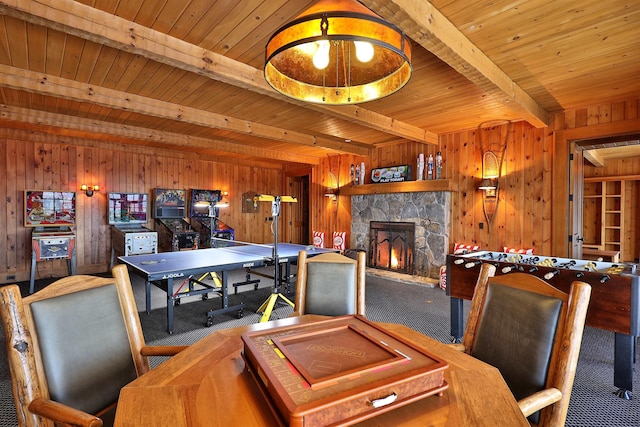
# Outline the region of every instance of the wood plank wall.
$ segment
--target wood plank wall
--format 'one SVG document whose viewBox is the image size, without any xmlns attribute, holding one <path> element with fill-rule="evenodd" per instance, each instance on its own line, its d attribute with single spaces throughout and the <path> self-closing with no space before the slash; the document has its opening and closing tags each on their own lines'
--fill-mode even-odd
<svg viewBox="0 0 640 427">
<path fill-rule="evenodd" d="M 568 256 L 567 235 L 555 235 L 561 244 L 554 243 L 554 222 L 568 221 L 568 209 L 557 201 L 568 199 L 568 182 L 554 183 L 554 175 L 564 176 L 555 170 L 556 152 L 554 132 L 569 129 L 584 129 L 583 135 L 616 134 L 631 127 L 640 130 L 636 124 L 640 118 L 638 100 L 629 100 L 556 113 L 552 115 L 550 128 L 537 129 L 524 122 L 509 123 L 505 122 L 485 123 L 476 129 L 441 135 L 438 146 L 413 143 L 390 144 L 372 151 L 367 168 L 405 164 L 415 165 L 418 154 L 442 151 L 444 160 L 444 178 L 456 180 L 460 190 L 453 198 L 452 211 L 452 226 L 449 237 L 451 248 L 454 242 L 479 245 L 487 250 L 502 250 L 504 246 L 519 248 L 534 248 L 536 253 L 543 255 Z M 490 228 L 484 215 L 482 204 L 482 193 L 477 189 L 482 173 L 482 153 L 486 150 L 495 151 L 500 159 L 504 151 L 497 213 Z M 340 224 L 348 224 L 350 216 L 349 196 L 340 196 L 341 211 L 338 216 Z M 312 219 L 312 226 L 330 228 L 330 211 Z M 318 168 L 320 182 L 330 168 L 329 161 L 323 161 Z M 341 174 L 348 174 L 346 167 L 352 160 L 343 156 Z M 635 163 L 630 166 L 634 173 L 640 173 L 640 165 Z M 563 245 L 562 254 L 553 248 Z M 564 168 L 568 165 L 561 161 Z"/>
<path fill-rule="evenodd" d="M 139 192 L 152 194 L 152 188 L 219 189 L 229 192 L 230 207 L 221 210 L 221 220 L 234 229 L 236 239 L 261 243 L 273 241 L 270 224 L 264 219 L 271 216 L 271 204 L 259 203 L 259 213 L 242 213 L 242 193 L 251 191 L 266 194 L 282 194 L 284 179 L 279 168 L 265 169 L 263 165 L 257 166 L 212 162 L 200 159 L 195 155 L 177 153 L 173 156 L 157 154 L 151 149 L 128 152 L 89 147 L 90 143 L 79 141 L 77 146 L 71 139 L 0 128 L 0 170 L 3 175 L 0 196 L 6 203 L 0 214 L 0 237 L 7 243 L 0 246 L 0 283 L 28 280 L 31 266 L 31 229 L 24 227 L 24 189 L 71 191 L 77 191 L 77 264 L 79 273 L 89 274 L 108 271 L 111 247 L 111 228 L 107 223 L 107 192 Z M 37 262 L 37 278 L 66 276 L 66 262 L 57 260 Z M 78 189 L 82 183 L 100 185 L 100 192 L 89 198 Z M 155 225 L 151 222 L 146 225 L 153 229 Z"/>
<path fill-rule="evenodd" d="M 347 231 L 347 242 L 351 236 L 350 230 L 351 226 L 351 196 L 339 195 L 340 188 L 353 185 L 351 178 L 351 165 L 359 164 L 364 161 L 366 169 L 370 171 L 370 161 L 365 157 L 350 155 L 331 155 L 321 161 L 319 165 L 314 168 L 311 178 L 310 195 L 310 231 L 325 232 L 325 247 L 331 247 L 331 237 L 333 232 Z M 337 192 L 338 196 L 334 199 L 324 196 L 329 192 Z M 365 175 L 370 175 L 369 171 Z M 351 245 L 347 243 L 347 247 Z"/>
<path fill-rule="evenodd" d="M 441 136 L 441 140 L 446 148 L 446 161 L 452 171 L 453 178 L 458 180 L 460 190 L 453 207 L 450 243 L 476 244 L 487 250 L 502 251 L 504 246 L 519 248 L 534 248 L 538 254 L 550 253 L 550 237 L 551 206 L 548 202 L 551 192 L 551 172 L 552 140 L 546 136 L 548 130 L 535 128 L 523 122 L 511 123 L 501 123 L 459 133 Z M 482 177 L 482 156 L 485 151 L 493 151 L 501 164 L 497 211 L 491 223 L 485 218 L 483 207 L 483 192 L 476 190 Z"/>
<path fill-rule="evenodd" d="M 350 196 L 341 195 L 335 202 L 324 196 L 327 189 L 350 185 L 350 165 L 365 161 L 369 183 L 371 168 L 402 164 L 414 166 L 419 153 L 427 154 L 442 151 L 444 160 L 444 178 L 457 181 L 460 190 L 453 198 L 450 242 L 474 243 L 491 250 L 501 250 L 503 246 L 523 248 L 534 247 L 537 254 L 553 255 L 554 221 L 566 221 L 566 209 L 555 208 L 559 198 L 567 197 L 563 188 L 554 188 L 555 161 L 554 132 L 573 129 L 582 130 L 581 135 L 615 133 L 617 129 L 640 131 L 639 100 L 629 100 L 553 114 L 550 128 L 537 129 L 525 123 L 485 123 L 482 127 L 441 135 L 438 146 L 415 143 L 395 143 L 375 148 L 368 158 L 349 155 L 328 156 L 312 169 L 309 181 L 309 230 L 350 232 L 351 206 Z M 83 273 L 107 272 L 110 253 L 110 228 L 106 222 L 106 193 L 110 191 L 149 192 L 154 188 L 211 188 L 229 191 L 231 206 L 221 212 L 221 219 L 236 230 L 236 239 L 257 242 L 272 242 L 270 224 L 264 220 L 270 216 L 270 204 L 262 203 L 258 214 L 242 213 L 242 193 L 289 194 L 284 169 L 276 167 L 266 169 L 264 164 L 223 163 L 198 157 L 197 153 L 176 153 L 152 147 L 134 147 L 74 140 L 63 133 L 48 134 L 1 128 L 0 134 L 0 175 L 4 175 L 0 195 L 6 202 L 4 209 L 0 210 L 0 236 L 7 244 L 0 246 L 0 283 L 28 280 L 31 260 L 30 230 L 23 227 L 23 198 L 25 189 L 56 189 L 76 192 L 82 183 L 102 185 L 101 191 L 91 199 L 78 193 L 78 272 Z M 498 212 L 490 228 L 482 211 L 481 193 L 476 189 L 481 176 L 482 152 L 488 149 L 500 152 L 504 151 Z M 65 274 L 66 265 L 58 260 L 38 263 L 38 277 L 57 277 Z M 637 162 L 629 166 L 625 161 L 626 173 L 639 173 Z"/>
<path fill-rule="evenodd" d="M 550 228 L 548 223 L 551 219 L 549 204 L 540 203 L 544 192 L 550 193 L 551 185 L 550 170 L 552 146 L 552 139 L 547 137 L 548 130 L 538 130 L 523 122 L 514 123 L 485 124 L 485 127 L 441 136 L 439 146 L 414 143 L 390 144 L 373 151 L 367 169 L 378 167 L 408 164 L 416 168 L 418 155 L 423 152 L 426 157 L 441 150 L 443 157 L 443 179 L 457 180 L 460 190 L 452 198 L 452 228 L 449 235 L 450 246 L 455 242 L 480 245 L 491 250 L 502 250 L 503 245 L 514 247 L 537 247 L 538 252 L 550 247 L 550 232 L 533 232 Z M 482 150 L 494 150 L 501 158 L 504 152 L 500 199 L 497 216 L 490 228 L 483 213 L 481 192 L 477 190 L 482 174 Z M 349 196 L 339 196 L 340 202 L 345 207 L 349 202 Z M 537 215 L 541 205 L 545 207 L 547 215 Z M 350 219 L 348 208 L 341 219 L 345 222 Z M 327 168 L 326 162 L 322 162 L 321 168 Z M 526 215 L 515 214 L 526 211 Z"/>
</svg>

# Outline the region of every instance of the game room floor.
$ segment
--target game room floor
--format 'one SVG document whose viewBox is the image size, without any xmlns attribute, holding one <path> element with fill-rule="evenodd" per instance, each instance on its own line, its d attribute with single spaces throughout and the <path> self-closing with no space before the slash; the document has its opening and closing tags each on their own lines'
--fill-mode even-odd
<svg viewBox="0 0 640 427">
<path fill-rule="evenodd" d="M 635 427 L 640 425 L 640 401 L 635 390 L 635 400 L 623 400 L 614 395 L 616 389 L 613 385 L 613 333 L 586 327 L 566 427 Z M 152 313 L 148 316 L 145 311 L 144 281 L 132 274 L 131 279 L 146 339 L 149 344 L 183 345 L 194 343 L 214 330 L 260 322 L 261 315 L 253 311 L 270 295 L 273 285 L 272 279 L 256 276 L 261 279 L 258 290 L 254 292 L 252 286 L 242 286 L 237 297 L 230 288 L 230 304 L 242 299 L 246 306 L 243 317 L 238 318 L 231 313 L 215 316 L 213 326 L 205 327 L 206 311 L 220 303 L 219 298 L 213 292 L 206 302 L 200 296 L 184 298 L 180 306 L 176 308 L 176 331 L 170 336 L 166 331 L 166 292 L 152 286 L 151 297 Z M 367 316 L 370 320 L 403 324 L 443 342 L 450 342 L 449 299 L 443 290 L 430 283 L 412 283 L 367 271 L 366 304 Z M 4 349 L 0 355 L 0 427 L 16 426 L 16 420 L 11 394 L 11 384 Z M 278 304 L 270 319 L 288 317 L 293 309 L 287 305 Z M 229 273 L 228 284 L 245 280 L 243 269 Z M 635 388 L 640 388 L 640 369 L 636 368 L 632 376 Z M 153 358 L 151 362 L 155 365 L 163 362 L 163 358 Z M 465 305 L 465 313 L 468 309 L 468 301 Z M 640 355 L 636 353 L 636 361 Z"/>
</svg>

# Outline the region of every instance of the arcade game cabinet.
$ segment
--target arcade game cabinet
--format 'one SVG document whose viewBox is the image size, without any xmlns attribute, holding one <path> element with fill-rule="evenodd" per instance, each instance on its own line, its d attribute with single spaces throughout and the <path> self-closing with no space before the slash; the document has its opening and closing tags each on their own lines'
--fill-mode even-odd
<svg viewBox="0 0 640 427">
<path fill-rule="evenodd" d="M 208 190 L 192 189 L 191 194 L 190 215 L 192 227 L 200 233 L 200 243 L 201 247 L 216 247 L 220 246 L 220 242 L 216 239 L 234 240 L 234 229 L 228 226 L 223 221 L 219 220 L 220 208 L 229 205 L 222 202 L 222 194 L 221 190 Z"/>
<path fill-rule="evenodd" d="M 76 235 L 72 228 L 76 223 L 76 192 L 38 191 L 27 190 L 25 194 L 25 227 L 32 227 L 32 257 L 30 279 L 30 293 L 34 293 L 36 268 L 36 262 L 52 260 L 67 260 L 68 275 L 76 275 Z"/>
<path fill-rule="evenodd" d="M 185 220 L 186 208 L 186 191 L 181 189 L 166 189 L 156 188 L 154 191 L 154 215 L 156 227 L 158 234 L 158 247 L 160 252 L 165 252 L 189 250 L 194 250 L 199 248 L 199 232 L 192 230 L 191 225 Z"/>
<path fill-rule="evenodd" d="M 113 192 L 108 194 L 108 222 L 112 227 L 112 240 L 111 263 L 112 268 L 116 257 L 121 256 L 137 255 L 158 253 L 158 233 L 143 226 L 149 219 L 149 198 L 147 193 L 119 193 Z"/>
</svg>

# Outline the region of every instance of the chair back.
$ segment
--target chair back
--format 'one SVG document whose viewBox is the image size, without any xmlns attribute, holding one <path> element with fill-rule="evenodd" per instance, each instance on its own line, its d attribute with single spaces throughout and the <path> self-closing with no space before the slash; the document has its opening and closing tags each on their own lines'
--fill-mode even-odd
<svg viewBox="0 0 640 427">
<path fill-rule="evenodd" d="M 569 295 L 539 278 L 527 273 L 512 273 L 493 277 L 495 266 L 483 264 L 473 298 L 463 344 L 467 353 L 498 368 L 518 401 L 546 388 L 556 388 L 562 392 L 562 399 L 529 417 L 530 421 L 541 426 L 564 425 L 574 379 L 590 293 L 590 286 L 582 282 L 573 282 Z"/>
<path fill-rule="evenodd" d="M 337 253 L 326 253 L 308 258 L 306 251 L 300 251 L 298 259 L 297 284 L 294 311 L 296 315 L 311 314 L 334 316 L 353 314 L 365 315 L 365 252 L 359 252 L 356 260 Z"/>
<path fill-rule="evenodd" d="M 17 286 L 3 287 L 0 291 L 0 313 L 4 325 L 15 400 L 20 425 L 54 425 L 29 412 L 29 404 L 36 398 L 49 399 L 97 416 L 110 418 L 122 387 L 149 369 L 148 360 L 139 354 L 144 342 L 126 267 L 120 264 L 113 269 L 114 278 L 81 275 L 66 277 L 23 299 Z"/>
</svg>

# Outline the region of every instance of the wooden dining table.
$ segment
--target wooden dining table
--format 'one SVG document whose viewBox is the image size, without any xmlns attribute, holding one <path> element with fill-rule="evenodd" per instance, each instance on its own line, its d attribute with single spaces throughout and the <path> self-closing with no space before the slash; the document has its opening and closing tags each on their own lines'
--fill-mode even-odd
<svg viewBox="0 0 640 427">
<path fill-rule="evenodd" d="M 252 376 L 247 370 L 241 353 L 243 349 L 241 333 L 322 320 L 322 316 L 305 315 L 246 326 L 215 331 L 183 351 L 121 389 L 114 426 L 190 426 L 277 426 L 282 424 L 270 407 Z M 431 396 L 360 422 L 357 426 L 529 426 L 498 369 L 403 325 L 387 323 L 375 323 L 380 326 L 446 361 L 449 366 L 444 375 L 449 386 L 441 396 Z"/>
</svg>

